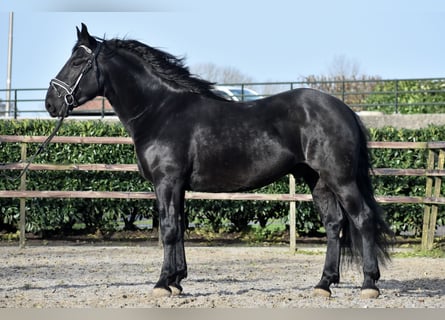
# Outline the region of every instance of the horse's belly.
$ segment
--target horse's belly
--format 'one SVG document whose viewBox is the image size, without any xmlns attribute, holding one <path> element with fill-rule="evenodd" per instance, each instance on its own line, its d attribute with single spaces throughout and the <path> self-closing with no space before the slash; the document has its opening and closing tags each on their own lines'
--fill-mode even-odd
<svg viewBox="0 0 445 320">
<path fill-rule="evenodd" d="M 258 159 L 246 162 L 244 161 L 236 161 L 232 158 L 227 158 L 226 161 L 215 160 L 213 164 L 202 165 L 194 170 L 190 178 L 190 188 L 195 191 L 210 192 L 224 192 L 245 191 L 261 187 L 270 184 L 290 172 L 295 165 L 293 157 L 269 157 L 266 159 Z"/>
</svg>

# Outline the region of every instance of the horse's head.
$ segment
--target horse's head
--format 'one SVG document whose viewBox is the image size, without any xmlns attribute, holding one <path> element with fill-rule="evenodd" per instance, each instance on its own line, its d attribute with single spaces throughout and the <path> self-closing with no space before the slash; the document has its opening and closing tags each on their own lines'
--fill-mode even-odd
<svg viewBox="0 0 445 320">
<path fill-rule="evenodd" d="M 94 98 L 101 93 L 102 86 L 97 65 L 97 60 L 102 44 L 89 34 L 86 26 L 83 23 L 81 31 L 76 27 L 77 31 L 78 40 L 69 59 L 55 78 L 51 80 L 49 88 L 47 92 L 45 106 L 50 115 L 54 117 L 65 117 L 74 108 Z"/>
</svg>

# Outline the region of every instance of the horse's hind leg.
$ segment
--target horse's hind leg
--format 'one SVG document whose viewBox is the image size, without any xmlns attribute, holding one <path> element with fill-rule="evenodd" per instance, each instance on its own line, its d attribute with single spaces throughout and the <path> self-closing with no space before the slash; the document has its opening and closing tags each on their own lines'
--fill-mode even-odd
<svg viewBox="0 0 445 320">
<path fill-rule="evenodd" d="M 363 264 L 363 268 L 364 280 L 361 294 L 362 298 L 376 298 L 380 295 L 379 290 L 375 284 L 380 279 L 380 274 L 377 255 L 376 232 L 376 228 L 375 214 L 368 205 L 364 199 L 355 182 L 343 186 L 335 193 L 345 211 L 351 224 L 349 229 L 353 229 L 351 235 L 352 245 L 356 247 L 357 251 L 361 253 Z"/>
<path fill-rule="evenodd" d="M 340 279 L 340 275 L 339 270 L 341 250 L 340 245 L 340 233 L 344 219 L 342 210 L 334 194 L 322 180 L 319 178 L 315 185 L 312 189 L 313 201 L 319 212 L 326 230 L 327 240 L 327 249 L 323 271 L 321 279 L 314 289 L 314 295 L 329 297 L 331 294 L 330 285 L 339 283 Z"/>
</svg>

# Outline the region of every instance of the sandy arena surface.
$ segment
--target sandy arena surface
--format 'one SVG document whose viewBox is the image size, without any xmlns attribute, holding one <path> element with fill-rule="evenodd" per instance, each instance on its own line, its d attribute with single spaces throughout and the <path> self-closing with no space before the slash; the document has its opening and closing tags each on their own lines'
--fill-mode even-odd
<svg viewBox="0 0 445 320">
<path fill-rule="evenodd" d="M 329 299 L 312 296 L 312 289 L 320 278 L 325 254 L 290 253 L 286 247 L 186 247 L 189 275 L 183 282 L 184 292 L 181 296 L 158 298 L 152 296 L 151 291 L 158 277 L 162 261 L 162 249 L 152 246 L 80 246 L 30 246 L 24 249 L 13 246 L 0 246 L 0 307 L 35 307 L 39 308 L 80 307 L 110 307 L 114 308 L 139 307 L 305 307 L 327 308 L 332 307 L 348 308 L 352 307 L 431 308 L 445 307 L 445 259 L 425 258 L 393 258 L 391 265 L 381 268 L 382 277 L 379 283 L 382 295 L 376 300 L 363 300 L 359 297 L 362 278 L 359 268 L 354 267 L 343 269 L 341 284 L 333 288 L 333 296 Z"/>
</svg>

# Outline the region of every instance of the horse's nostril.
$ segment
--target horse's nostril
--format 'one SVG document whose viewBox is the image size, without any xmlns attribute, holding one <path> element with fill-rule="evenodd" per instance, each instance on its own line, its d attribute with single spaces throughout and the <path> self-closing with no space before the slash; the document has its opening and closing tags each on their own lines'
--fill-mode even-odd
<svg viewBox="0 0 445 320">
<path fill-rule="evenodd" d="M 56 115 L 56 111 L 53 105 L 52 104 L 47 102 L 45 105 L 46 109 L 51 116 L 55 116 Z"/>
</svg>

